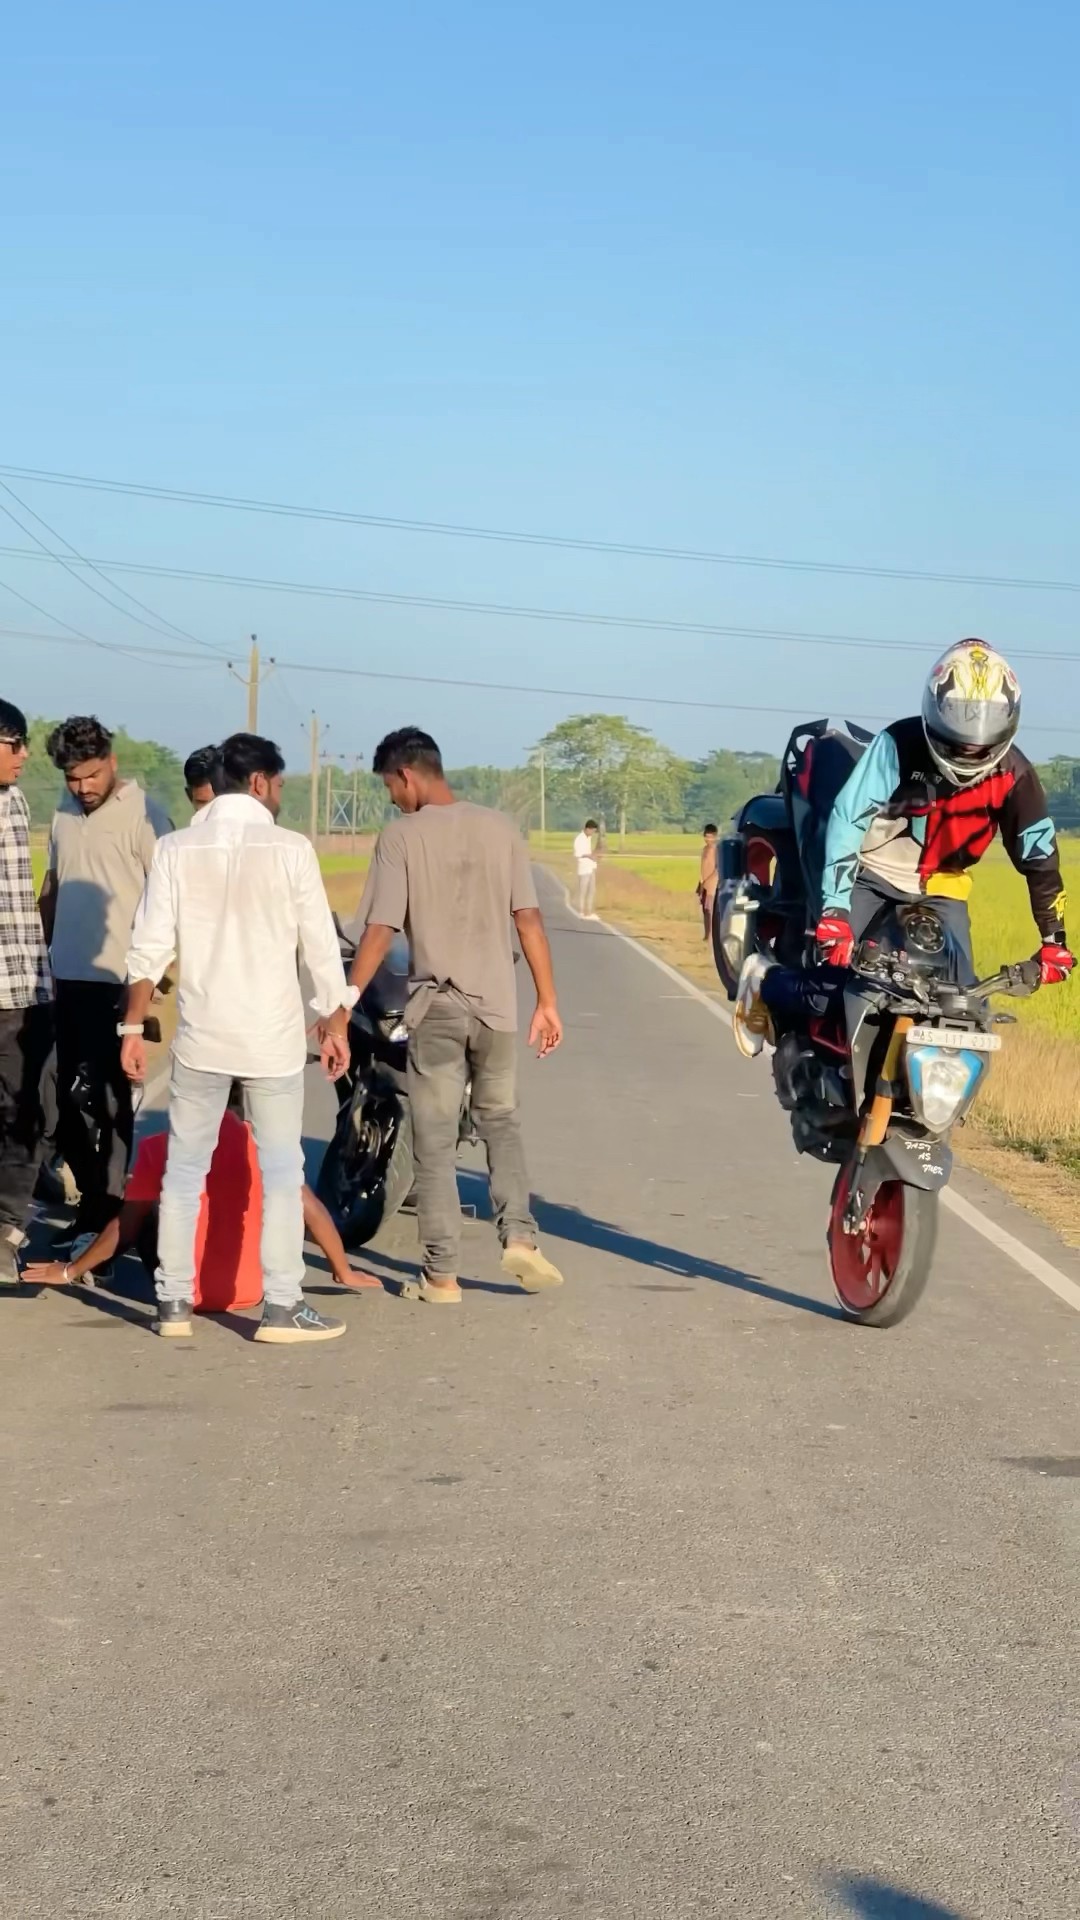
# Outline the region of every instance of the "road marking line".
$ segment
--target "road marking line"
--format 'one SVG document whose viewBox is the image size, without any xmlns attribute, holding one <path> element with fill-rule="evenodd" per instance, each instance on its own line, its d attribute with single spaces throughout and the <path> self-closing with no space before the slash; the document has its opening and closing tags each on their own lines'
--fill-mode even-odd
<svg viewBox="0 0 1080 1920">
<path fill-rule="evenodd" d="M 1003 1228 L 987 1218 L 973 1205 L 950 1188 L 946 1188 L 942 1196 L 944 1204 L 971 1228 L 996 1247 L 1073 1309 L 1080 1312 L 1080 1286 L 1065 1275 Z"/>
<path fill-rule="evenodd" d="M 970 1228 L 1044 1286 L 1063 1302 L 1075 1310 L 1080 1312 L 1080 1285 L 1061 1272 L 1049 1262 L 1010 1233 L 985 1216 L 977 1207 L 949 1187 L 942 1192 L 942 1203 Z M 730 1014 L 668 963 L 634 938 L 608 923 L 599 922 L 606 932 L 630 947 L 676 982 L 687 995 L 697 1000 L 712 1014 L 730 1026 L 732 1022 Z M 561 882 L 555 881 L 562 889 L 567 908 L 574 918 L 581 920 Z"/>
</svg>

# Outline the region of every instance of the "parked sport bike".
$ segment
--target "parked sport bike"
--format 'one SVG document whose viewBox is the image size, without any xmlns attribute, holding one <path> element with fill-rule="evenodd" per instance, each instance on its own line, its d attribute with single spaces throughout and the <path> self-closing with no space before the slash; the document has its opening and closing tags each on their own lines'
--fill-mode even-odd
<svg viewBox="0 0 1080 1920">
<path fill-rule="evenodd" d="M 407 1203 L 414 1183 L 412 1132 L 406 1077 L 408 1035 L 403 1019 L 408 996 L 408 946 L 400 935 L 350 1016 L 350 1068 L 336 1086 L 340 1106 L 335 1131 L 325 1153 L 315 1189 L 333 1217 L 347 1250 L 365 1245 Z M 466 1086 L 459 1128 L 459 1141 L 470 1144 L 474 1138 Z M 346 968 L 355 956 L 355 945 L 336 922 Z"/>
<path fill-rule="evenodd" d="M 831 1279 L 843 1313 L 865 1325 L 894 1326 L 915 1307 L 929 1280 L 937 1230 L 939 1198 L 952 1173 L 951 1131 L 968 1113 L 1002 1041 L 995 1028 L 1014 1019 L 989 1007 L 992 994 L 1028 995 L 1040 984 L 1039 960 L 1011 964 L 985 980 L 964 987 L 958 951 L 931 898 L 885 907 L 866 933 L 841 984 L 801 1018 L 780 1022 L 772 1064 L 777 1098 L 789 1116 L 796 1149 L 837 1167 L 826 1238 Z M 784 754 L 778 792 L 747 801 L 720 847 L 713 949 L 721 979 L 733 999 L 742 964 L 756 950 L 795 970 L 813 964 L 812 928 L 820 915 L 825 830 L 833 802 L 870 736 L 851 726 L 841 733 L 822 720 L 795 730 Z"/>
</svg>

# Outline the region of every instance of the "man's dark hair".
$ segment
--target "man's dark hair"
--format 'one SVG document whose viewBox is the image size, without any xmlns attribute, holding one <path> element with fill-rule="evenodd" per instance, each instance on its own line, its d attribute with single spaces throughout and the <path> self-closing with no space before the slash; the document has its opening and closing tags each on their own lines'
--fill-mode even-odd
<svg viewBox="0 0 1080 1920">
<path fill-rule="evenodd" d="M 715 823 L 708 823 L 704 826 L 703 831 L 704 835 L 713 834 L 718 834 L 718 828 Z"/>
<path fill-rule="evenodd" d="M 221 749 L 215 745 L 195 750 L 185 762 L 183 772 L 185 786 L 189 793 L 199 787 L 209 785 L 217 791 L 221 776 Z"/>
<path fill-rule="evenodd" d="M 376 776 L 398 774 L 408 769 L 420 770 L 439 777 L 443 772 L 443 762 L 439 746 L 428 733 L 416 727 L 404 727 L 390 733 L 381 740 L 375 751 L 372 768 Z"/>
<path fill-rule="evenodd" d="M 0 741 L 26 740 L 28 736 L 28 725 L 26 717 L 18 707 L 7 701 L 0 698 Z"/>
<path fill-rule="evenodd" d="M 585 823 L 583 830 L 587 832 L 592 831 L 599 831 L 598 822 L 592 819 L 588 819 Z"/>
<path fill-rule="evenodd" d="M 272 740 L 256 735 L 244 732 L 232 735 L 224 741 L 220 749 L 220 785 L 214 789 L 223 793 L 247 793 L 252 777 L 260 774 L 269 779 L 283 773 L 285 769 L 285 760 L 279 748 Z"/>
<path fill-rule="evenodd" d="M 112 754 L 113 736 L 95 716 L 72 716 L 54 728 L 49 735 L 46 744 L 47 753 L 57 769 L 66 774 L 75 767 L 90 761 L 108 758 Z"/>
</svg>

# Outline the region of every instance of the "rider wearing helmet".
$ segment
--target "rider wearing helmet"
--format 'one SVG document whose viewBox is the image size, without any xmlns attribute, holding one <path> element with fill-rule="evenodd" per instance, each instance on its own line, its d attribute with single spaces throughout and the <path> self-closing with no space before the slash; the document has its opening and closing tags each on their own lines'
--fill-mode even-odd
<svg viewBox="0 0 1080 1920">
<path fill-rule="evenodd" d="M 1027 881 L 1033 916 L 1040 935 L 1043 984 L 1063 982 L 1075 963 L 1065 941 L 1065 899 L 1054 827 L 1038 773 L 1015 744 L 1022 696 L 1017 678 L 1003 657 L 980 640 L 966 639 L 948 649 L 931 671 L 925 686 L 921 715 L 900 720 L 883 729 L 861 758 L 836 801 L 827 829 L 822 910 L 815 937 L 823 962 L 847 966 L 855 946 L 885 902 L 931 896 L 961 949 L 969 980 L 974 977 L 967 899 L 972 885 L 969 871 L 987 850 L 999 828 L 1007 854 Z"/>
</svg>

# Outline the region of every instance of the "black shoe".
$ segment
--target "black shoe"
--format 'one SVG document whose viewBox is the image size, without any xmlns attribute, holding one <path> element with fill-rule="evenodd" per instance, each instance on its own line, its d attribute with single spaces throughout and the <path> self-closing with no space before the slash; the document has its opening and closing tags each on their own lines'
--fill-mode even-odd
<svg viewBox="0 0 1080 1920">
<path fill-rule="evenodd" d="M 190 1337 L 193 1331 L 192 1318 L 192 1307 L 186 1301 L 167 1301 L 158 1303 L 157 1316 L 153 1330 L 160 1336 L 174 1338 Z"/>
<path fill-rule="evenodd" d="M 284 1307 L 265 1303 L 259 1325 L 254 1335 L 254 1341 L 275 1344 L 287 1344 L 330 1340 L 342 1336 L 347 1329 L 343 1321 L 323 1316 L 305 1302 L 301 1302 L 295 1307 Z"/>
</svg>

